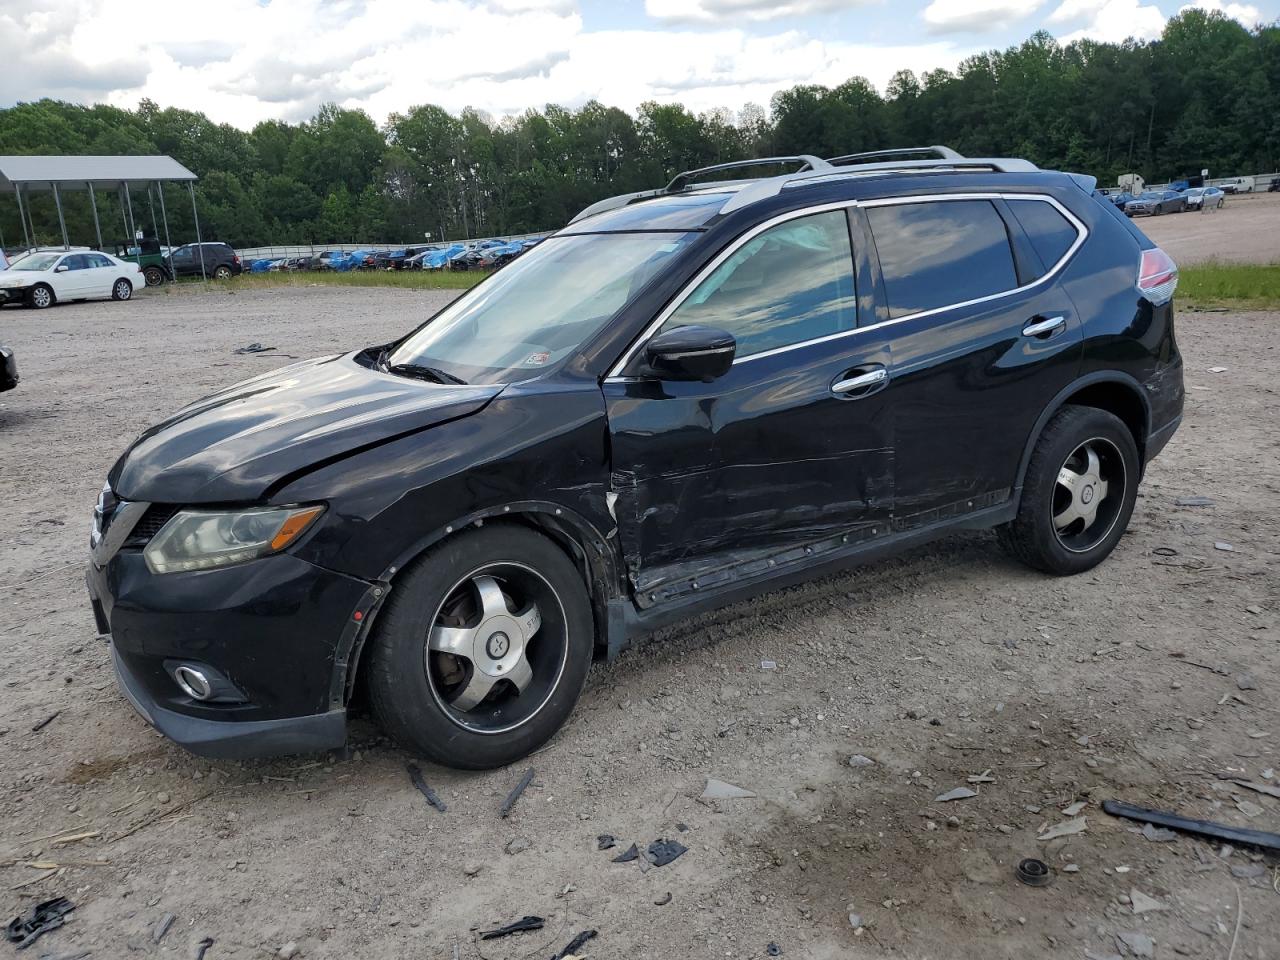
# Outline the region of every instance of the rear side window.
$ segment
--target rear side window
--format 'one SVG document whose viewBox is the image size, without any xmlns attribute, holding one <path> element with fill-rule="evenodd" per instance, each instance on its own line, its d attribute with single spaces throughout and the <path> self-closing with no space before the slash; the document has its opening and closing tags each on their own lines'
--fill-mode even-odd
<svg viewBox="0 0 1280 960">
<path fill-rule="evenodd" d="M 1042 264 L 1044 272 L 1051 270 L 1062 258 L 1076 241 L 1078 235 L 1075 227 L 1051 204 L 1043 201 L 1009 199 L 1008 205 L 1018 222 L 1022 226 Z"/>
<path fill-rule="evenodd" d="M 1019 286 L 1007 229 L 992 202 L 985 200 L 949 200 L 899 204 L 868 208 L 866 212 L 872 230 L 884 280 L 891 319 L 973 300 L 1014 289 Z"/>
</svg>

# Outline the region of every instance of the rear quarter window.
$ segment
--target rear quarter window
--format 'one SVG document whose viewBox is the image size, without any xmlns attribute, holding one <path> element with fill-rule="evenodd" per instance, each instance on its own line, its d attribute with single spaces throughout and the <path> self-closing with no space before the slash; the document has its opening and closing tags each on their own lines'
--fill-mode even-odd
<svg viewBox="0 0 1280 960">
<path fill-rule="evenodd" d="M 1074 225 L 1068 220 L 1051 204 L 1043 201 L 1010 199 L 1006 203 L 1027 235 L 1035 252 L 1040 259 L 1044 272 L 1051 270 L 1066 254 L 1077 239 L 1078 233 Z"/>
<path fill-rule="evenodd" d="M 891 319 L 973 300 L 1015 289 L 1019 286 L 1008 232 L 1000 215 L 989 200 L 944 200 L 870 207 L 866 210 L 880 263 Z"/>
</svg>

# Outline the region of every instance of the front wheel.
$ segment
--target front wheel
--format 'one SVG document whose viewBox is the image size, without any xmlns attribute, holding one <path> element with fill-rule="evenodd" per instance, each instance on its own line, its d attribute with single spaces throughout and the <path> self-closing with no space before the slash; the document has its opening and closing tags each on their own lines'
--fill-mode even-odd
<svg viewBox="0 0 1280 960">
<path fill-rule="evenodd" d="M 1014 557 L 1039 570 L 1062 575 L 1080 573 L 1094 567 L 1109 555 L 1126 529 L 1135 504 L 1140 468 L 1137 445 L 1128 427 L 1112 413 L 1091 407 L 1066 405 L 1050 420 L 1034 448 L 1027 470 L 1016 519 L 996 529 L 1000 542 Z"/>
<path fill-rule="evenodd" d="M 155 287 L 163 284 L 166 278 L 164 273 L 158 266 L 148 266 L 143 271 L 145 282 L 148 287 Z"/>
<path fill-rule="evenodd" d="M 133 288 L 131 282 L 126 279 L 122 278 L 117 280 L 113 286 L 111 296 L 113 300 L 120 301 L 126 301 L 131 299 Z"/>
<path fill-rule="evenodd" d="M 571 714 L 585 683 L 594 647 L 594 623 L 586 590 L 576 567 L 555 543 L 524 527 L 497 524 L 462 534 L 432 549 L 397 579 L 372 638 L 367 683 L 374 712 L 385 730 L 404 746 L 442 764 L 463 769 L 487 769 L 509 764 L 531 753 L 553 736 Z"/>
<path fill-rule="evenodd" d="M 52 288 L 43 283 L 33 286 L 27 295 L 27 302 L 30 307 L 37 309 L 45 309 L 53 305 L 55 298 Z"/>
</svg>

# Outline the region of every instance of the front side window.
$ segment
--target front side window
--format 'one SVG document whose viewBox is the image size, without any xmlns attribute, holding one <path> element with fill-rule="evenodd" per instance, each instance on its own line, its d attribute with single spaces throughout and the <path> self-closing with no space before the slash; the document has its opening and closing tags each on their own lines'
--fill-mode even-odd
<svg viewBox="0 0 1280 960">
<path fill-rule="evenodd" d="M 1016 289 L 1018 283 L 1008 232 L 994 205 L 989 200 L 944 200 L 873 207 L 866 209 L 879 258 L 891 319 L 974 300 Z"/>
<path fill-rule="evenodd" d="M 71 271 L 77 271 L 86 269 L 90 267 L 88 255 L 78 254 L 66 256 L 60 264 Z"/>
<path fill-rule="evenodd" d="M 446 378 L 478 383 L 500 383 L 529 378 L 566 359 L 607 324 L 620 308 L 667 262 L 697 234 L 681 233 L 613 233 L 562 235 L 548 238 L 463 296 L 398 347 L 385 360 L 393 373 L 396 366 L 430 368 L 446 373 Z"/>
<path fill-rule="evenodd" d="M 850 238 L 845 211 L 835 210 L 790 220 L 769 229 L 742 244 L 691 292 L 664 323 L 663 331 L 692 324 L 719 328 L 735 336 L 738 358 L 853 330 L 857 323 Z"/>
</svg>

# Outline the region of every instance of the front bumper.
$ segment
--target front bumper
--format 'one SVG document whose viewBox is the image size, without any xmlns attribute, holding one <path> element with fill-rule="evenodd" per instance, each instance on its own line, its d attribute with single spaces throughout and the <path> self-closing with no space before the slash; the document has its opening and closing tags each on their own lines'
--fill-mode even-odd
<svg viewBox="0 0 1280 960">
<path fill-rule="evenodd" d="M 109 634 L 119 685 L 134 707 L 163 734 L 196 754 L 225 759 L 323 751 L 344 745 L 347 668 L 385 593 L 383 587 L 310 564 L 286 553 L 216 570 L 160 575 L 150 573 L 139 549 L 123 549 L 102 567 L 89 564 L 87 584 L 100 632 Z M 244 698 L 238 702 L 197 701 L 181 689 L 171 673 L 175 663 L 206 665 L 228 679 Z"/>
<path fill-rule="evenodd" d="M 28 292 L 28 287 L 25 286 L 21 287 L 0 287 L 0 306 L 7 304 L 19 304 L 24 303 Z"/>
</svg>

